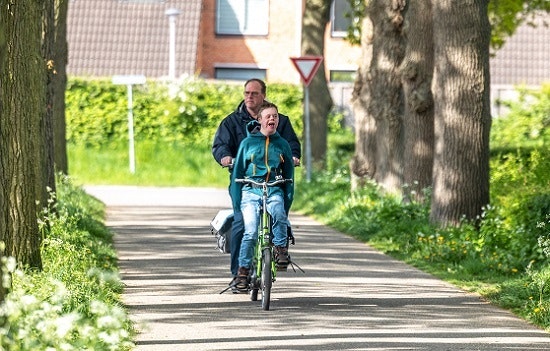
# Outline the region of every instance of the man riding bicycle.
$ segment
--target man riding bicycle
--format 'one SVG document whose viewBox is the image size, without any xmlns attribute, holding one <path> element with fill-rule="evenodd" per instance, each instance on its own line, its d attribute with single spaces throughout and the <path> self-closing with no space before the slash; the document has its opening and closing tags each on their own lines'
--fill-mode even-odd
<svg viewBox="0 0 550 351">
<path fill-rule="evenodd" d="M 277 130 L 279 119 L 277 105 L 266 101 L 259 109 L 258 118 L 259 125 L 255 122 L 251 122 L 249 129 L 254 128 L 242 142 L 234 162 L 230 188 L 233 208 L 241 210 L 245 227 L 239 255 L 239 265 L 236 286 L 239 291 L 246 291 L 248 287 L 248 278 L 257 237 L 259 208 L 261 203 L 262 188 L 236 183 L 234 179 L 250 178 L 259 182 L 268 181 L 273 181 L 280 178 L 287 179 L 294 179 L 294 166 L 291 149 L 288 142 L 280 136 Z M 289 226 L 288 215 L 293 199 L 294 189 L 293 182 L 276 187 L 269 188 L 267 208 L 273 220 L 273 243 L 275 247 L 275 262 L 280 269 L 286 269 L 289 263 L 288 251 L 287 232 Z"/>
</svg>

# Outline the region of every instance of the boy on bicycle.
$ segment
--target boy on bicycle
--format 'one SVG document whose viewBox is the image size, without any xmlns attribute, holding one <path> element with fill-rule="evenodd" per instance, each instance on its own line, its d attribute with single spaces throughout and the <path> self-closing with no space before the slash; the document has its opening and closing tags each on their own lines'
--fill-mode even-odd
<svg viewBox="0 0 550 351">
<path fill-rule="evenodd" d="M 288 142 L 278 134 L 277 127 L 279 122 L 278 109 L 274 103 L 264 102 L 259 110 L 257 122 L 250 122 L 248 135 L 242 142 L 234 162 L 230 190 L 233 203 L 233 208 L 241 210 L 245 227 L 239 255 L 239 265 L 236 288 L 241 291 L 248 291 L 248 276 L 252 262 L 257 236 L 259 212 L 262 196 L 262 189 L 253 186 L 236 183 L 234 179 L 250 178 L 259 182 L 268 181 L 273 181 L 280 178 L 287 179 L 294 179 L 294 167 L 291 149 Z M 279 269 L 286 269 L 289 263 L 287 235 L 287 229 L 290 225 L 288 215 L 293 200 L 294 188 L 293 182 L 276 187 L 268 187 L 267 209 L 273 220 L 273 242 L 275 246 L 275 261 Z"/>
</svg>

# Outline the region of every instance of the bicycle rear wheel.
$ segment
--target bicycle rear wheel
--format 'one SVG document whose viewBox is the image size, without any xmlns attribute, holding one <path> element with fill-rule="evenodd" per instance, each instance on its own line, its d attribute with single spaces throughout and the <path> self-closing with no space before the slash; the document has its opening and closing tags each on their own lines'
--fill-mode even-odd
<svg viewBox="0 0 550 351">
<path fill-rule="evenodd" d="M 271 271 L 272 263 L 272 256 L 270 248 L 265 248 L 262 253 L 262 263 L 261 261 L 262 267 L 261 285 L 262 295 L 262 306 L 263 310 L 269 310 L 270 302 L 270 296 L 272 284 L 272 269 Z"/>
</svg>

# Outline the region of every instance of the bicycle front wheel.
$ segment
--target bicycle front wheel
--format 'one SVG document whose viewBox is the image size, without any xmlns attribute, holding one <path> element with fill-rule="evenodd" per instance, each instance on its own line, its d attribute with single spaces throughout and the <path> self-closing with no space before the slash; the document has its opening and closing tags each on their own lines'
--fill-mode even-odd
<svg viewBox="0 0 550 351">
<path fill-rule="evenodd" d="M 272 269 L 271 271 L 272 263 L 272 256 L 270 248 L 265 248 L 262 253 L 262 273 L 261 280 L 262 302 L 262 306 L 263 310 L 269 310 L 270 302 L 270 296 L 272 284 Z"/>
</svg>

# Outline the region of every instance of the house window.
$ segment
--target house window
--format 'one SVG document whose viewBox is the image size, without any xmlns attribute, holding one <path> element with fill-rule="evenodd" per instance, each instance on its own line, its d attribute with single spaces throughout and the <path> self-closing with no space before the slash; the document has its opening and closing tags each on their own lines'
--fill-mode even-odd
<svg viewBox="0 0 550 351">
<path fill-rule="evenodd" d="M 331 33 L 333 37 L 346 37 L 348 29 L 351 25 L 351 6 L 349 0 L 333 0 L 331 8 Z"/>
<path fill-rule="evenodd" d="M 264 80 L 266 79 L 266 69 L 252 68 L 230 68 L 217 67 L 215 70 L 215 78 L 222 80 L 240 80 L 245 81 L 252 78 L 258 78 Z"/>
<path fill-rule="evenodd" d="M 268 20 L 269 0 L 217 0 L 216 33 L 224 35 L 268 35 Z"/>
<path fill-rule="evenodd" d="M 354 82 L 357 72 L 358 71 L 342 70 L 331 70 L 330 73 L 330 81 L 333 82 Z"/>
</svg>

